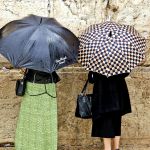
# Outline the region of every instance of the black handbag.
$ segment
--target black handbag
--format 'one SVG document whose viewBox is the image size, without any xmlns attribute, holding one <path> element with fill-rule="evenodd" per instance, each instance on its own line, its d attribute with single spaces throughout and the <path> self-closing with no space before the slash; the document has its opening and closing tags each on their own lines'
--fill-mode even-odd
<svg viewBox="0 0 150 150">
<path fill-rule="evenodd" d="M 87 86 L 89 81 L 87 80 L 83 88 L 81 93 L 78 95 L 77 99 L 77 103 L 75 112 L 75 116 L 83 119 L 87 119 L 92 118 L 92 109 L 91 111 L 92 107 L 92 102 L 93 94 L 87 94 L 86 91 Z"/>
<path fill-rule="evenodd" d="M 27 68 L 26 71 L 25 71 L 23 79 L 18 79 L 16 82 L 16 89 L 15 89 L 17 97 L 18 96 L 23 96 L 25 94 L 26 84 L 26 78 Z"/>
</svg>

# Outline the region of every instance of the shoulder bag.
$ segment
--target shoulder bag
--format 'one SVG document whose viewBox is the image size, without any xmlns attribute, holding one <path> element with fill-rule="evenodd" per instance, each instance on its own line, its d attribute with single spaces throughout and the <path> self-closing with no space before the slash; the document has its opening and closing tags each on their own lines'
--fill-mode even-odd
<svg viewBox="0 0 150 150">
<path fill-rule="evenodd" d="M 92 109 L 91 111 L 92 107 L 92 102 L 93 94 L 87 94 L 86 92 L 87 86 L 89 81 L 87 80 L 83 88 L 81 93 L 77 96 L 77 103 L 76 105 L 75 116 L 83 119 L 88 119 L 92 117 Z"/>
</svg>

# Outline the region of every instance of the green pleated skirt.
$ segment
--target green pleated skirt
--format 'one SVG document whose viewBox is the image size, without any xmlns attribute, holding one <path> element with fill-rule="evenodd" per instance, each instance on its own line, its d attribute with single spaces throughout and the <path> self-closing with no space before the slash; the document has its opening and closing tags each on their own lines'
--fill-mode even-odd
<svg viewBox="0 0 150 150">
<path fill-rule="evenodd" d="M 57 103 L 56 98 L 51 97 L 50 95 L 55 96 L 56 96 L 56 91 L 55 84 L 53 83 L 45 84 L 40 84 L 27 82 L 27 86 L 25 96 L 24 94 L 23 99 L 22 101 L 18 120 L 17 124 L 15 140 L 15 150 L 57 150 Z M 42 93 L 45 92 L 45 88 L 46 86 L 47 93 L 43 94 Z M 41 95 L 35 96 L 30 96 L 39 94 L 41 93 Z"/>
</svg>

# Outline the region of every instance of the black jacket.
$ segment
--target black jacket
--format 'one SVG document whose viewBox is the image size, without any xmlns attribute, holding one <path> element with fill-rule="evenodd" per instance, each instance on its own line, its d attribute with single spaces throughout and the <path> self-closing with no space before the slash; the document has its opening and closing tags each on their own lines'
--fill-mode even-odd
<svg viewBox="0 0 150 150">
<path fill-rule="evenodd" d="M 50 73 L 52 74 L 48 73 L 39 71 L 31 69 L 28 69 L 26 76 L 26 81 L 31 82 L 43 84 L 50 83 L 58 83 L 56 82 L 60 81 L 60 79 L 56 72 Z"/>
<path fill-rule="evenodd" d="M 131 112 L 130 97 L 129 99 L 128 89 L 125 81 L 125 77 L 129 74 L 124 74 L 113 76 L 108 78 L 105 76 L 97 73 L 91 72 L 89 72 L 88 78 L 90 83 L 94 83 L 94 86 L 93 91 L 94 97 L 92 103 L 92 107 L 93 119 L 96 119 L 103 115 L 110 113 L 116 112 L 116 111 L 122 115 L 126 114 Z"/>
</svg>

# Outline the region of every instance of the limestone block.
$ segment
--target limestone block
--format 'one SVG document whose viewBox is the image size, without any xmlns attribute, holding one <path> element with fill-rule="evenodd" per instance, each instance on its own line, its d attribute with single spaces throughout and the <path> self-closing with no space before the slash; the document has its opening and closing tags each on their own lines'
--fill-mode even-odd
<svg viewBox="0 0 150 150">
<path fill-rule="evenodd" d="M 16 97 L 15 92 L 15 81 L 9 80 L 11 79 L 6 76 L 4 77 L 0 76 L 0 119 L 0 143 L 10 142 L 14 142 L 14 137 L 16 125 L 20 103 L 20 101 L 19 97 Z"/>
<path fill-rule="evenodd" d="M 39 1 L 31 0 L 0 0 L 0 11 L 1 15 L 0 20 L 0 25 L 1 27 L 8 22 L 16 19 L 19 19 L 30 14 L 32 14 L 44 16 L 48 16 L 48 7 L 49 1 L 47 0 L 37 0 Z"/>
<path fill-rule="evenodd" d="M 51 10 L 50 16 L 58 18 L 58 20 L 71 29 L 77 34 L 78 34 L 88 26 L 91 24 L 97 23 L 101 23 L 101 22 L 106 20 L 106 19 L 110 14 L 112 20 L 117 22 L 126 24 L 130 25 L 134 25 L 137 30 L 145 37 L 149 40 L 150 32 L 150 26 L 149 22 L 150 18 L 149 8 L 150 4 L 148 0 L 136 0 L 132 1 L 126 0 L 110 0 L 108 12 L 108 16 L 105 15 L 107 15 L 106 11 L 106 7 L 107 1 L 100 1 L 92 0 L 94 1 L 85 0 L 81 1 L 77 0 L 69 0 L 61 1 L 53 0 L 51 7 L 52 12 Z"/>
<path fill-rule="evenodd" d="M 149 39 L 150 35 L 150 26 L 149 22 L 150 18 L 150 9 L 149 11 L 150 4 L 148 0 L 135 0 L 131 1 L 127 0 L 110 0 L 110 8 L 116 7 L 117 8 L 115 12 L 113 14 L 113 18 L 118 22 L 131 25 L 134 25 L 137 30 L 144 36 L 148 39 Z"/>
<path fill-rule="evenodd" d="M 144 64 L 145 66 L 149 66 L 150 62 L 150 40 L 147 40 L 147 44 L 146 53 L 145 52 L 146 56 L 146 60 Z"/>
<path fill-rule="evenodd" d="M 94 1 L 86 0 L 81 1 L 79 0 L 71 0 L 59 1 L 55 0 L 53 1 L 52 10 L 53 10 L 50 15 L 58 19 L 62 24 L 70 29 L 76 34 L 78 35 L 79 34 L 87 27 L 91 24 L 93 24 L 97 22 L 101 22 L 104 17 L 105 17 L 103 13 L 104 12 L 105 12 L 106 3 L 101 2 L 103 1 L 99 1 L 93 0 Z"/>
</svg>

